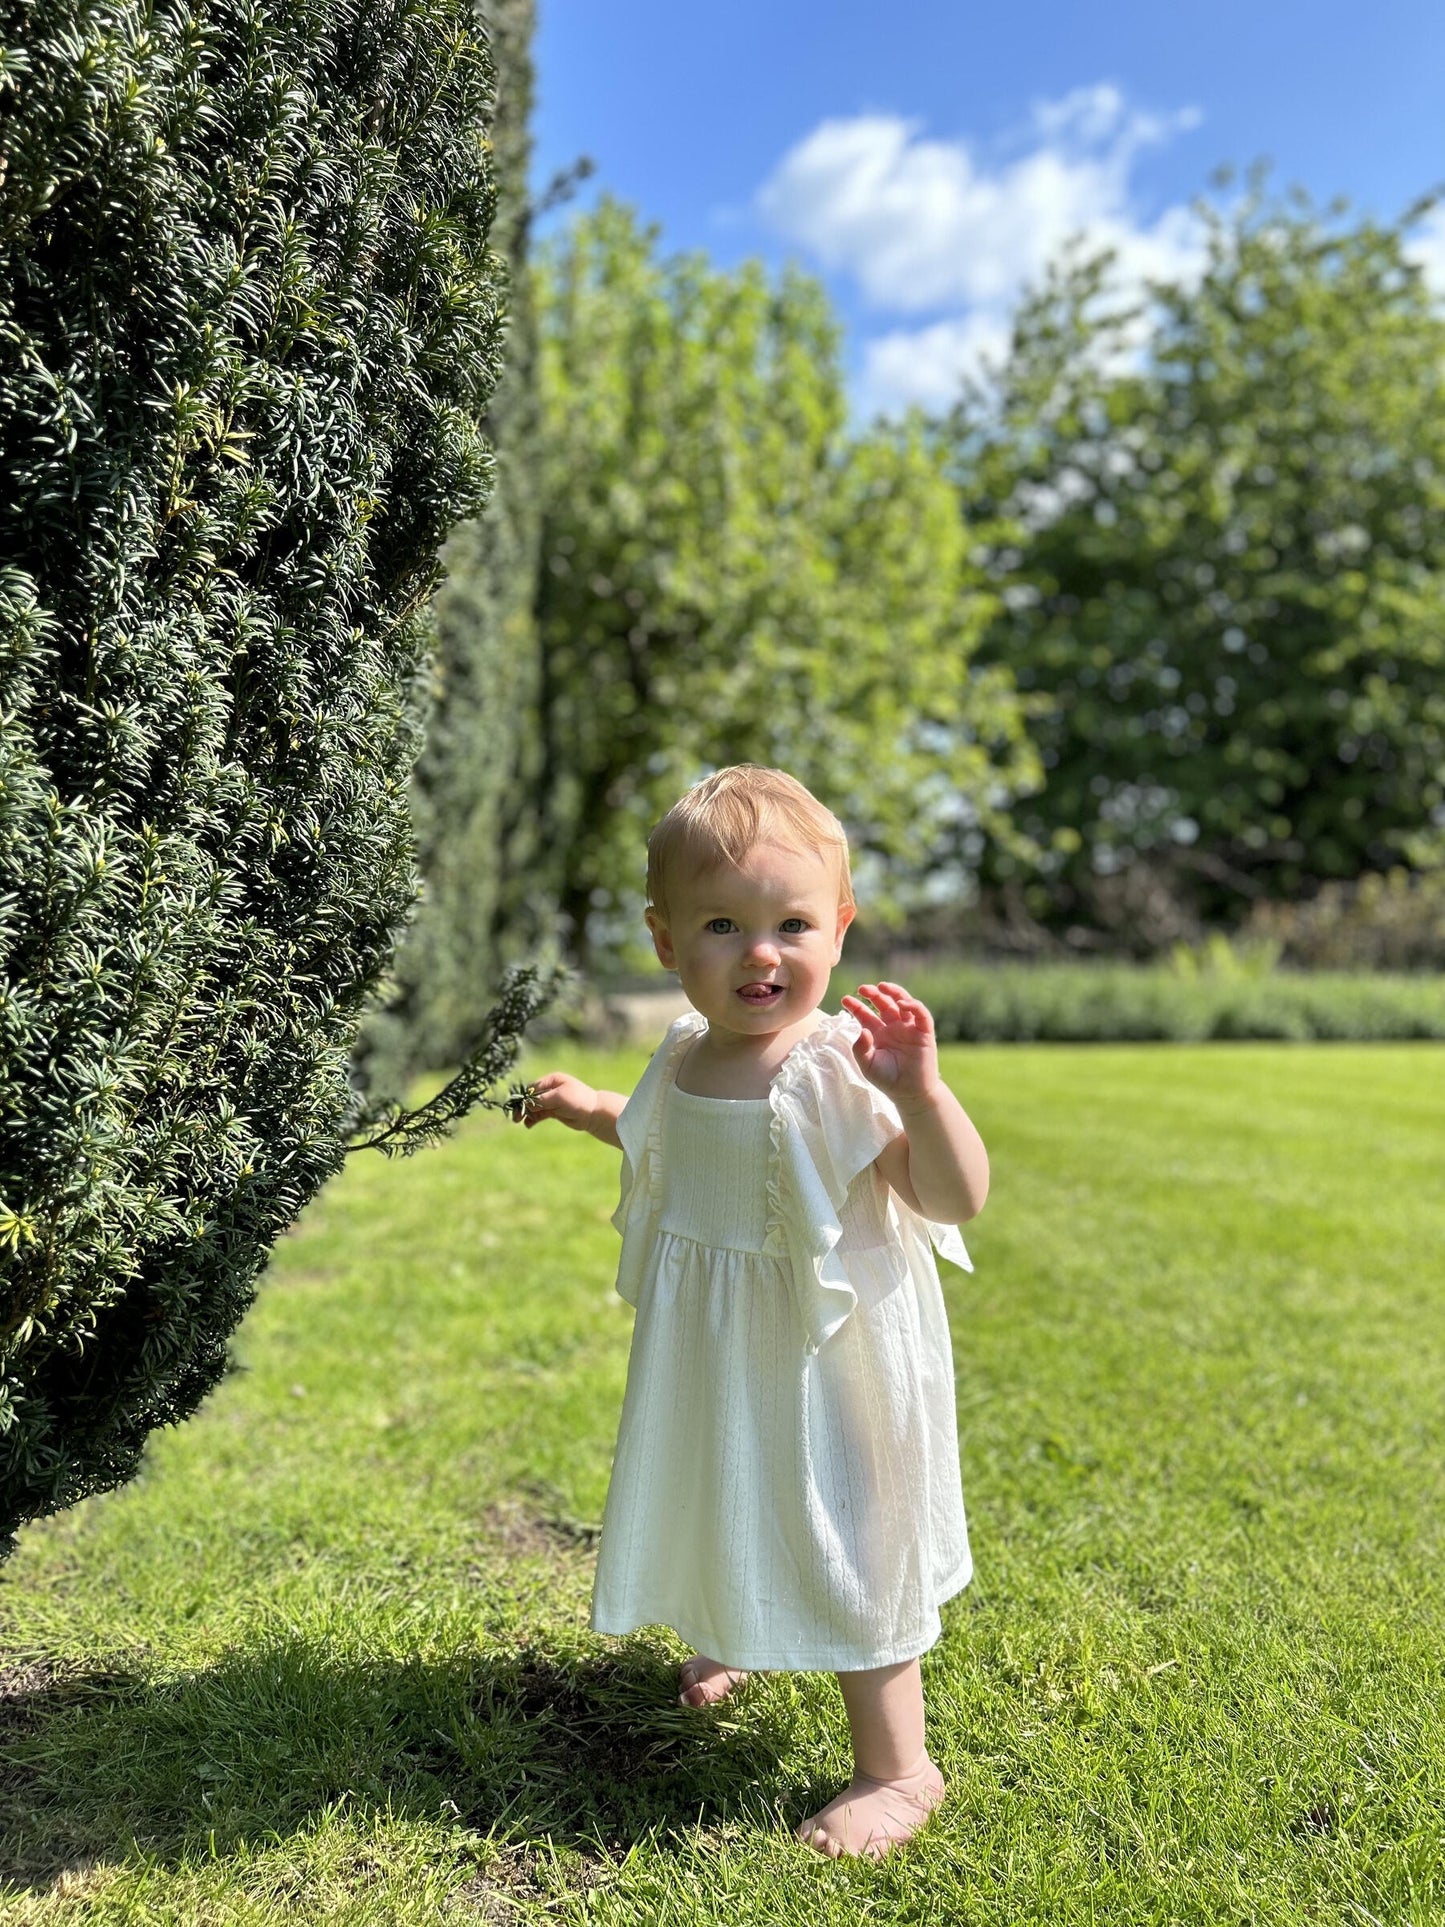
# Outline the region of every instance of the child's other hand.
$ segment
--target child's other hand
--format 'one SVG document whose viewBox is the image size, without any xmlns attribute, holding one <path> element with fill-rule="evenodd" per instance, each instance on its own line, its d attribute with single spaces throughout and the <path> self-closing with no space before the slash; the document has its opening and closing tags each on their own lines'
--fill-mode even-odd
<svg viewBox="0 0 1445 1927">
<path fill-rule="evenodd" d="M 855 1058 L 865 1077 L 901 1105 L 929 1099 L 942 1087 L 933 1020 L 928 1008 L 897 983 L 859 984 L 857 996 L 843 996 L 841 1005 L 858 1019 L 863 1029 L 853 1046 Z M 865 996 L 876 1010 L 859 1000 Z"/>
<path fill-rule="evenodd" d="M 529 1085 L 529 1100 L 520 1120 L 528 1130 L 543 1121 L 555 1120 L 574 1130 L 590 1131 L 597 1109 L 598 1091 L 576 1078 L 561 1072 L 549 1072 Z"/>
</svg>

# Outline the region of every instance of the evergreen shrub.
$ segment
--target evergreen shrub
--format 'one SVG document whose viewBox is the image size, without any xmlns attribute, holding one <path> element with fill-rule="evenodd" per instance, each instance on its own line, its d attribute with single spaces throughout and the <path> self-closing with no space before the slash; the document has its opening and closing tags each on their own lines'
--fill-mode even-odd
<svg viewBox="0 0 1445 1927">
<path fill-rule="evenodd" d="M 129 1477 L 150 1430 L 188 1414 L 214 1382 L 272 1242 L 334 1170 L 368 1106 L 348 1063 L 359 1019 L 417 895 L 406 791 L 421 739 L 437 549 L 450 526 L 483 503 L 491 461 L 477 422 L 496 376 L 500 273 L 486 242 L 493 201 L 485 134 L 492 64 L 467 0 L 7 0 L 0 19 L 0 1547 L 20 1523 Z"/>
</svg>

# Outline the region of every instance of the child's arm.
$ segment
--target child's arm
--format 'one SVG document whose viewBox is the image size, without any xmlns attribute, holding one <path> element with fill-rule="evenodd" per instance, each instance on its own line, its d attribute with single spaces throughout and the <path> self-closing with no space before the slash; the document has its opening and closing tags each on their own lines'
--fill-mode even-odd
<svg viewBox="0 0 1445 1927">
<path fill-rule="evenodd" d="M 951 1092 L 942 1085 L 936 1095 L 912 1105 L 898 1103 L 906 1134 L 890 1143 L 875 1161 L 880 1172 L 903 1200 L 924 1217 L 943 1224 L 963 1224 L 978 1214 L 987 1196 L 989 1177 L 988 1156 L 976 1128 Z"/>
<path fill-rule="evenodd" d="M 554 1119 L 571 1129 L 584 1131 L 614 1148 L 622 1149 L 615 1122 L 628 1100 L 622 1094 L 598 1090 L 565 1073 L 551 1071 L 528 1086 L 528 1102 L 516 1119 L 528 1129 L 541 1122 Z"/>
<path fill-rule="evenodd" d="M 859 985 L 859 992 L 878 1008 L 873 1011 L 854 997 L 841 1000 L 863 1026 L 853 1051 L 864 1076 L 895 1100 L 906 1134 L 887 1146 L 876 1161 L 877 1168 L 902 1199 L 926 1218 L 943 1224 L 967 1222 L 982 1209 L 989 1187 L 988 1155 L 976 1128 L 940 1076 L 931 1013 L 898 984 Z"/>
</svg>

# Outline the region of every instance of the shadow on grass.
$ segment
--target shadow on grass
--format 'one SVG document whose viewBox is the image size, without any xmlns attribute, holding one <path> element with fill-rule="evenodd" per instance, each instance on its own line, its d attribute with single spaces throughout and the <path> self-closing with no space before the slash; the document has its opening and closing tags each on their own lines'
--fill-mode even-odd
<svg viewBox="0 0 1445 1927">
<path fill-rule="evenodd" d="M 381 1813 L 551 1841 L 589 1856 L 611 1854 L 641 1837 L 768 1815 L 799 1798 L 779 1769 L 790 1716 L 743 1687 L 739 1707 L 699 1713 L 676 1705 L 676 1667 L 638 1640 L 608 1653 L 538 1645 L 436 1661 L 346 1661 L 295 1640 L 235 1656 L 193 1676 L 159 1685 L 126 1670 L 62 1675 L 37 1667 L 0 1672 L 0 1885 L 40 1885 L 77 1866 L 141 1855 L 162 1866 L 295 1834 L 328 1812 Z"/>
</svg>

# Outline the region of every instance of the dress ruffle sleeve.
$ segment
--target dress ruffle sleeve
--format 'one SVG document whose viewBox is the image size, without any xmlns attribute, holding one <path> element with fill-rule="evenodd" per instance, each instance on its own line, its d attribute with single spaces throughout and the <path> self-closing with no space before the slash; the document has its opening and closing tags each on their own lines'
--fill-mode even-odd
<svg viewBox="0 0 1445 1927">
<path fill-rule="evenodd" d="M 858 1303 L 839 1245 L 842 1234 L 841 1215 L 851 1183 L 905 1127 L 893 1102 L 863 1075 L 851 1049 L 861 1027 L 847 1012 L 825 1019 L 818 1029 L 794 1047 L 775 1078 L 770 1095 L 773 1110 L 769 1218 L 790 1261 L 790 1277 L 809 1352 L 816 1352 L 843 1325 Z M 964 1270 L 973 1270 L 958 1227 L 926 1219 L 892 1193 L 890 1206 L 909 1265 L 919 1260 L 931 1265 L 930 1246 Z"/>
<path fill-rule="evenodd" d="M 616 1121 L 623 1154 L 619 1202 L 610 1220 L 623 1239 L 616 1285 L 618 1294 L 635 1308 L 660 1197 L 661 1099 L 675 1057 L 706 1025 L 706 1019 L 691 1010 L 675 1020 L 653 1055 Z"/>
</svg>

